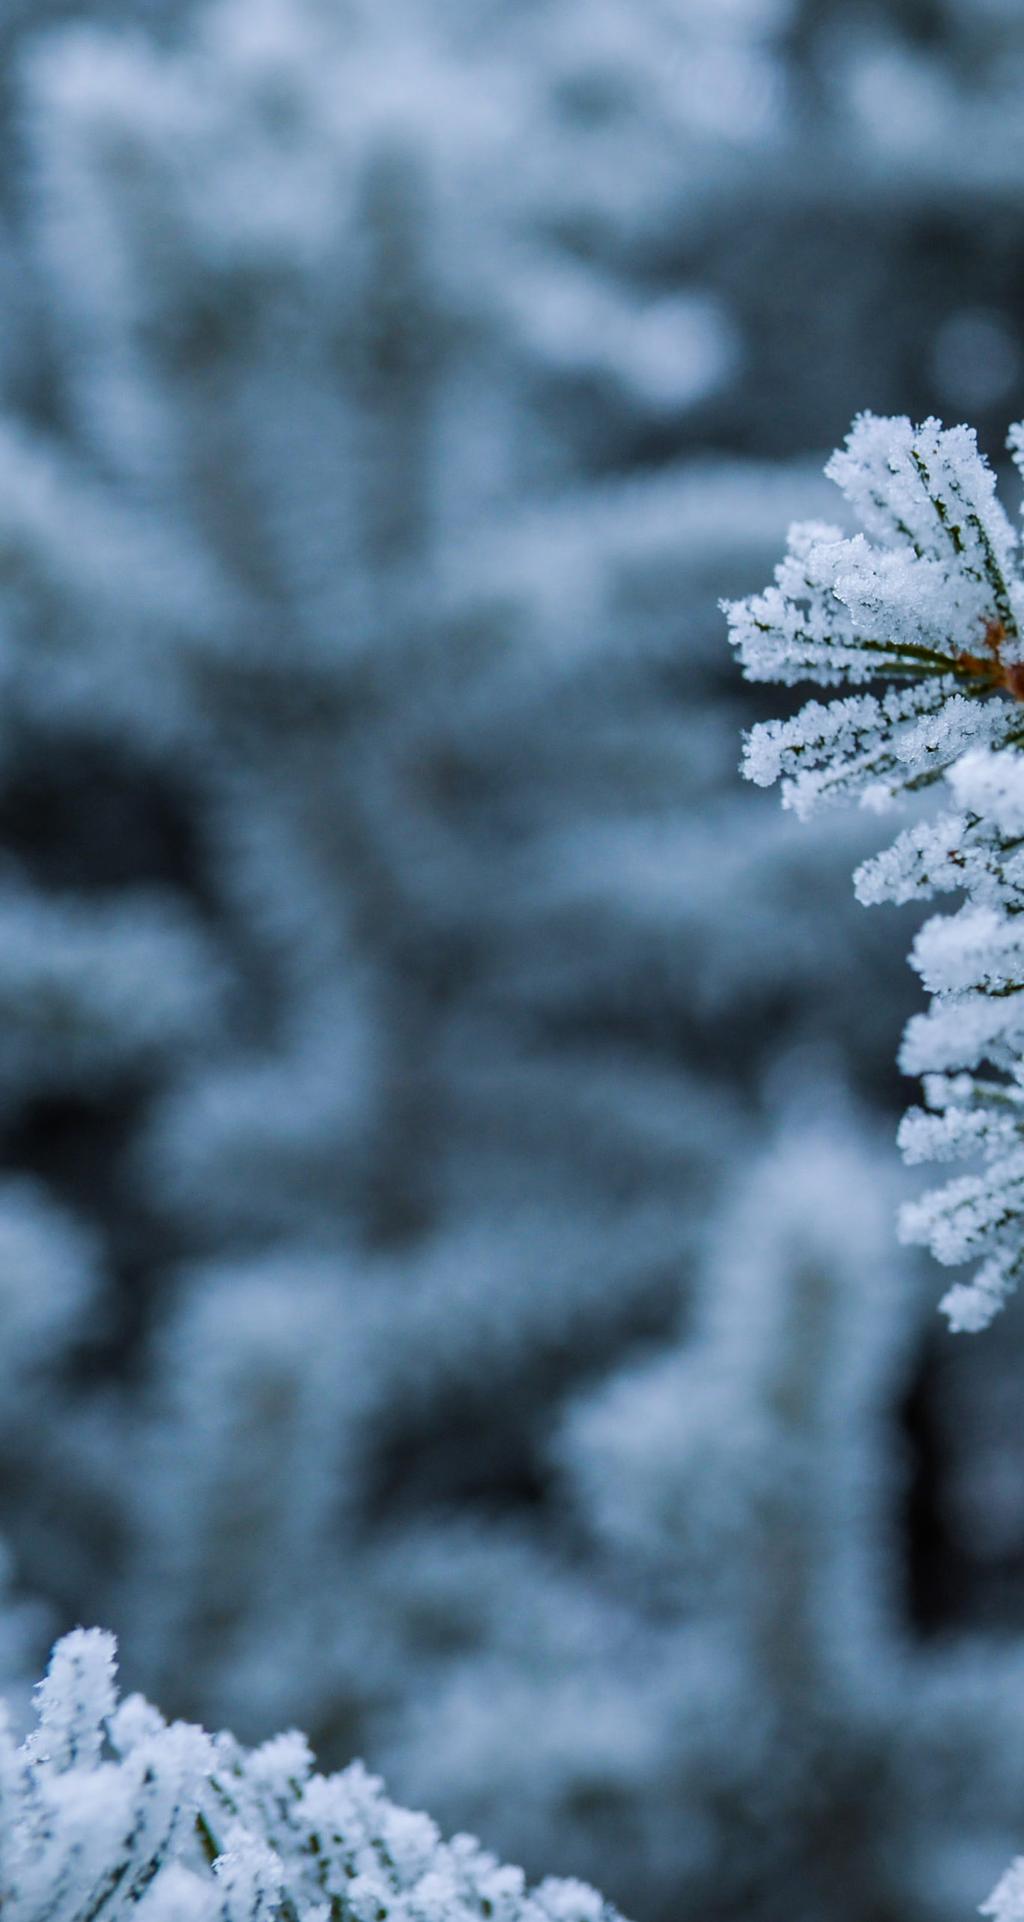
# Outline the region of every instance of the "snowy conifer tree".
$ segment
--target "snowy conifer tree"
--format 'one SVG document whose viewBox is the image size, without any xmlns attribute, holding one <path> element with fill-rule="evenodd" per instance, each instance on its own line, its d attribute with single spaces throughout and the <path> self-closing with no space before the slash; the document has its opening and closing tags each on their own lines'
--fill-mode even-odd
<svg viewBox="0 0 1024 1922">
<path fill-rule="evenodd" d="M 755 579 L 790 512 L 818 510 L 816 481 L 712 461 L 623 483 L 613 473 L 653 423 L 669 435 L 730 372 L 736 345 L 700 289 L 623 295 L 619 249 L 628 228 L 671 221 L 710 148 L 698 121 L 666 172 L 679 113 L 662 79 L 693 30 L 669 9 L 636 37 L 630 10 L 609 9 L 600 45 L 581 39 L 571 6 L 504 33 L 505 65 L 456 8 L 448 19 L 233 0 L 200 12 L 178 50 L 79 29 L 36 51 L 25 109 L 35 245 L 56 372 L 49 424 L 9 423 L 0 468 L 6 650 L 0 831 L 6 846 L 7 1158 L 48 1183 L 100 1235 L 99 1332 L 88 1335 L 61 1503 L 72 1534 L 59 1584 L 49 1547 L 4 1516 L 23 1575 L 65 1612 L 114 1622 L 128 1670 L 176 1709 L 254 1729 L 301 1717 L 331 1754 L 349 1753 L 366 1714 L 390 1709 L 423 1657 L 391 1552 L 409 1528 L 428 1589 L 431 1530 L 412 1527 L 418 1510 L 536 1502 L 549 1426 L 574 1383 L 674 1321 L 714 1172 L 747 1128 L 738 1097 L 767 1008 L 781 1035 L 821 1038 L 806 931 L 822 872 L 839 873 L 834 826 L 805 854 L 797 835 L 728 793 L 736 716 L 714 668 L 713 591 Z M 623 203 L 582 266 L 571 235 L 609 209 L 608 114 L 622 148 L 660 128 L 647 210 Z M 881 1072 L 885 1022 L 860 993 L 854 914 L 835 923 L 834 965 L 869 1074 Z M 727 912 L 740 890 L 758 902 L 762 935 L 744 944 Z M 732 1027 L 733 1056 L 707 1055 L 708 1023 Z M 673 654 L 685 618 L 693 666 L 678 689 Z M 581 104 L 611 86 L 601 141 Z M 885 946 L 866 925 L 859 953 L 875 967 Z M 423 75 L 449 112 L 426 111 Z M 780 892 L 794 904 L 778 945 Z"/>
</svg>

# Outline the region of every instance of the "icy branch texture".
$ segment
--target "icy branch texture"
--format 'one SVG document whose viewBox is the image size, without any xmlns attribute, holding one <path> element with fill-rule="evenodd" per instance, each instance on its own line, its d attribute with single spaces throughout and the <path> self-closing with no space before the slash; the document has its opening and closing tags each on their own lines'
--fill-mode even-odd
<svg viewBox="0 0 1024 1922">
<path fill-rule="evenodd" d="M 823 524 L 795 527 L 772 588 L 728 608 L 732 638 L 749 679 L 864 689 L 826 704 L 810 701 L 792 719 L 756 726 L 746 742 L 745 772 L 760 785 L 782 778 L 784 803 L 804 815 L 826 802 L 851 798 L 882 809 L 945 778 L 953 806 L 936 819 L 917 821 L 855 876 L 860 900 L 906 902 L 954 891 L 965 897 L 960 908 L 926 922 L 910 957 L 933 999 L 927 1012 L 910 1020 L 900 1064 L 924 1080 L 925 1108 L 911 1110 L 901 1128 L 901 1144 L 908 1162 L 970 1159 L 974 1167 L 903 1210 L 902 1233 L 947 1264 L 980 1263 L 971 1279 L 952 1286 L 942 1303 L 954 1329 L 980 1329 L 992 1318 L 1024 1269 L 1024 1062 L 1024 947 L 1018 915 L 1024 902 L 1024 711 L 1023 586 L 1017 559 L 1018 543 L 971 430 L 862 415 L 826 471 L 841 488 L 865 530 L 850 538 Z M 1022 428 L 1009 435 L 1014 459 L 1021 464 Z"/>
<path fill-rule="evenodd" d="M 20 1748 L 0 1721 L 0 1907 L 9 1922 L 111 1922 L 129 1915 L 148 1922 L 417 1922 L 616 1922 L 615 1912 L 582 1882 L 549 1880 L 528 1892 L 521 1870 L 501 1865 L 465 1834 L 445 1843 L 428 1816 L 394 1807 L 359 1762 L 328 1778 L 315 1773 L 305 1738 L 290 1732 L 247 1752 L 225 1733 L 214 1737 L 187 1723 L 168 1723 L 138 1695 L 117 1703 L 113 1638 L 97 1630 L 76 1630 L 57 1643 L 47 1677 L 37 1689 L 38 1725 Z"/>
</svg>

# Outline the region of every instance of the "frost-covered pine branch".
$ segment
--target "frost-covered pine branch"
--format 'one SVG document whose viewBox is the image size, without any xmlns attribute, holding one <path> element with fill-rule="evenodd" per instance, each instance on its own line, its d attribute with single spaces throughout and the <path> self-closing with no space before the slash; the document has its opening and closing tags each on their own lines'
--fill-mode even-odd
<svg viewBox="0 0 1024 1922">
<path fill-rule="evenodd" d="M 971 429 L 864 415 L 825 471 L 841 488 L 865 530 L 850 537 L 823 523 L 795 526 L 773 587 L 726 610 L 747 678 L 856 689 L 826 703 L 810 701 L 792 718 L 756 726 L 746 741 L 745 773 L 760 785 L 782 778 L 784 803 L 803 816 L 826 803 L 854 798 L 869 808 L 885 809 L 945 780 L 948 805 L 937 818 L 917 819 L 855 876 L 860 900 L 904 902 L 959 891 L 962 906 L 925 923 L 910 957 L 933 1000 L 907 1027 L 900 1061 L 907 1073 L 923 1076 L 925 1105 L 905 1117 L 900 1140 L 908 1161 L 972 1159 L 977 1166 L 904 1209 L 904 1238 L 926 1244 L 943 1264 L 981 1263 L 971 1280 L 952 1287 L 942 1303 L 955 1329 L 977 1329 L 987 1324 L 1024 1271 L 1024 931 L 1018 917 L 1024 902 L 1024 585 L 1017 558 L 1018 542 Z M 1016 427 L 1008 440 L 1018 467 L 1024 462 L 1024 429 Z"/>
<path fill-rule="evenodd" d="M 395 1807 L 359 1762 L 330 1777 L 315 1773 L 305 1737 L 291 1732 L 246 1751 L 229 1735 L 210 1736 L 197 1726 L 166 1722 L 142 1697 L 116 1698 L 113 1637 L 81 1628 L 61 1639 L 37 1693 L 38 1723 L 20 1747 L 0 1720 L 0 1907 L 9 1922 L 111 1922 L 131 1914 L 143 1922 L 413 1922 L 616 1922 L 615 1911 L 581 1882 L 551 1879 L 528 1891 L 522 1871 L 500 1864 L 466 1834 L 445 1842 L 428 1816 Z"/>
</svg>

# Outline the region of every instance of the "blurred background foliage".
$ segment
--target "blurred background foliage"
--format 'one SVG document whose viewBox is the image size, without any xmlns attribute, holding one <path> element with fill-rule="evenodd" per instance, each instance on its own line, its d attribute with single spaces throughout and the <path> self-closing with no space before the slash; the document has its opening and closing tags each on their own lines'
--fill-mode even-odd
<svg viewBox="0 0 1024 1922">
<path fill-rule="evenodd" d="M 838 816 L 800 828 L 738 782 L 738 731 L 763 709 L 734 673 L 716 601 L 762 584 L 791 518 L 837 516 L 819 467 L 858 407 L 974 419 L 992 459 L 1024 401 L 1024 14 L 1005 0 L 299 0 L 9 0 L 2 13 L 0 405 L 0 1670 L 16 1700 L 53 1634 L 81 1619 L 117 1630 L 126 1684 L 248 1738 L 299 1722 L 332 1764 L 360 1751 L 394 1788 L 530 1867 L 597 1878 L 632 1916 L 944 1922 L 973 1908 L 1024 1834 L 1024 1316 L 992 1346 L 953 1344 L 933 1316 L 939 1284 L 895 1247 L 897 1035 L 914 1002 L 906 916 L 854 905 L 849 870 L 876 841 L 872 823 Z"/>
</svg>

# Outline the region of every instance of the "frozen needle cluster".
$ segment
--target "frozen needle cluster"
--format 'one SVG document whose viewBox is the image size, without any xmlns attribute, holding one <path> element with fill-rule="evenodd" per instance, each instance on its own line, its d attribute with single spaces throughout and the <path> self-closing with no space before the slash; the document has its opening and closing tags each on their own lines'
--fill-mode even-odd
<svg viewBox="0 0 1024 1922">
<path fill-rule="evenodd" d="M 528 1892 L 521 1870 L 501 1865 L 465 1834 L 445 1843 L 429 1817 L 395 1807 L 359 1763 L 334 1776 L 316 1775 L 304 1737 L 287 1733 L 248 1752 L 227 1735 L 210 1736 L 194 1725 L 169 1724 L 140 1696 L 116 1700 L 113 1638 L 97 1630 L 77 1630 L 60 1640 L 39 1690 L 37 1726 L 20 1748 L 0 1724 L 0 1907 L 10 1922 L 112 1922 L 129 1914 L 147 1922 L 417 1922 L 615 1922 L 614 1912 L 582 1882 L 549 1880 Z"/>
<path fill-rule="evenodd" d="M 948 802 L 939 816 L 916 817 L 887 850 L 862 865 L 855 879 L 861 901 L 909 902 L 958 892 L 961 906 L 926 922 L 910 957 L 932 998 L 928 1010 L 909 1021 L 900 1058 L 905 1071 L 923 1078 L 925 1108 L 911 1110 L 902 1124 L 901 1144 L 908 1161 L 970 1161 L 974 1167 L 905 1209 L 904 1238 L 927 1245 L 945 1265 L 979 1262 L 972 1279 L 949 1290 L 942 1305 L 957 1330 L 986 1326 L 1024 1270 L 1024 927 L 1019 918 L 1024 899 L 1024 586 L 1017 559 L 1017 539 L 971 429 L 862 415 L 825 471 L 841 488 L 864 529 L 852 537 L 821 523 L 795 527 L 773 587 L 726 610 L 747 678 L 856 689 L 826 703 L 811 701 L 790 719 L 758 725 L 746 740 L 745 773 L 760 785 L 782 778 L 784 802 L 804 815 L 828 802 L 855 797 L 868 807 L 884 808 L 944 780 Z M 1009 436 L 1018 466 L 1024 456 L 1024 429 Z"/>
</svg>

